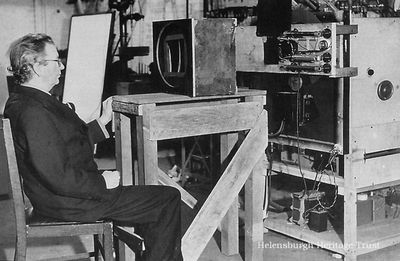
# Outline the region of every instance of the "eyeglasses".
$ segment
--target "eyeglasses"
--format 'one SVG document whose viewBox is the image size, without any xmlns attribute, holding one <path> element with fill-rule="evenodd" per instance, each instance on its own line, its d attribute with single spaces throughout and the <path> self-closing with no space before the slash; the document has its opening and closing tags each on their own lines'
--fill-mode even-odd
<svg viewBox="0 0 400 261">
<path fill-rule="evenodd" d="M 47 59 L 42 61 L 52 61 L 57 62 L 59 67 L 62 67 L 63 65 L 62 61 L 60 60 L 62 59 Z"/>
</svg>

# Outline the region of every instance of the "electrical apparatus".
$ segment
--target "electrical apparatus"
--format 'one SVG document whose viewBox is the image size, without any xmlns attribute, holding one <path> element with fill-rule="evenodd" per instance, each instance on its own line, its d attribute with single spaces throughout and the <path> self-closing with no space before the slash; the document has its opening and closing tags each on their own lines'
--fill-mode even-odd
<svg viewBox="0 0 400 261">
<path fill-rule="evenodd" d="M 279 42 L 279 59 L 280 69 L 288 71 L 307 72 L 312 72 L 324 74 L 336 73 L 335 69 L 338 67 L 336 56 L 336 40 L 334 36 L 336 35 L 336 24 L 320 24 L 321 30 L 314 31 L 310 30 L 312 26 L 306 25 L 295 25 L 291 31 L 286 31 L 278 38 Z"/>
<path fill-rule="evenodd" d="M 297 147 L 300 146 L 302 154 L 316 162 L 312 168 L 304 169 L 312 181 L 320 164 L 319 159 L 324 158 L 325 162 L 320 166 L 325 167 L 332 151 L 335 150 L 339 152 L 332 165 L 337 176 L 343 176 L 343 166 L 340 162 L 349 145 L 350 138 L 353 153 L 357 152 L 360 159 L 352 164 L 359 174 L 355 184 L 360 187 L 388 182 L 396 177 L 395 170 L 400 168 L 400 162 L 392 160 L 400 150 L 400 119 L 398 114 L 400 101 L 398 63 L 400 52 L 396 45 L 400 40 L 400 18 L 389 17 L 385 18 L 353 18 L 352 24 L 357 25 L 356 33 L 350 35 L 350 64 L 345 67 L 343 42 L 344 34 L 332 34 L 331 42 L 336 44 L 334 57 L 330 63 L 337 74 L 303 70 L 302 65 L 318 63 L 309 57 L 317 56 L 309 51 L 294 55 L 294 59 L 303 60 L 297 72 L 279 68 L 285 64 L 265 65 L 263 61 L 262 48 L 262 40 L 255 37 L 255 28 L 242 28 L 237 30 L 237 48 L 238 70 L 245 72 L 265 72 L 257 78 L 268 91 L 267 104 L 269 115 L 269 124 L 270 140 L 274 145 L 274 158 L 281 159 L 281 149 L 288 150 L 292 147 L 292 157 L 296 159 Z M 298 43 L 308 38 L 315 39 L 313 46 L 323 39 L 322 33 L 324 29 L 336 27 L 336 31 L 341 25 L 335 24 L 329 27 L 323 23 L 316 24 L 292 25 L 292 30 L 282 35 L 297 36 L 311 32 L 321 32 L 321 36 L 305 36 L 295 39 Z M 295 163 L 291 169 L 275 163 L 273 168 L 277 170 L 288 169 L 297 175 L 299 171 Z M 357 75 L 337 73 L 355 67 Z M 348 91 L 344 89 L 345 77 L 348 77 L 351 87 Z M 342 27 L 338 30 L 352 32 L 351 28 Z M 297 28 L 298 34 L 293 34 Z"/>
<path fill-rule="evenodd" d="M 394 244 L 399 240 L 398 220 L 392 220 L 399 215 L 393 207 L 388 217 L 384 218 L 383 198 L 372 198 L 367 201 L 357 203 L 357 195 L 364 193 L 369 194 L 400 184 L 400 179 L 398 175 L 400 147 L 400 98 L 399 49 L 395 46 L 400 40 L 400 18 L 389 16 L 385 17 L 385 12 L 377 6 L 367 6 L 366 19 L 362 13 L 357 17 L 348 16 L 344 23 L 330 23 L 338 31 L 330 37 L 324 37 L 324 30 L 329 23 L 318 23 L 302 25 L 292 24 L 291 29 L 280 36 L 281 43 L 280 64 L 264 64 L 262 52 L 262 39 L 250 39 L 249 35 L 255 34 L 255 28 L 248 28 L 252 33 L 243 32 L 247 37 L 237 36 L 238 59 L 240 62 L 239 77 L 246 77 L 251 74 L 256 79 L 249 85 L 261 86 L 267 90 L 267 107 L 269 114 L 269 141 L 270 171 L 289 181 L 292 187 L 286 188 L 292 195 L 294 223 L 303 224 L 308 221 L 301 215 L 306 213 L 306 200 L 292 191 L 317 191 L 325 193 L 323 200 L 329 203 L 321 209 L 329 213 L 328 232 L 320 232 L 321 237 L 317 237 L 314 231 L 307 230 L 294 226 L 287 226 L 287 214 L 269 212 L 264 224 L 268 228 L 301 240 L 317 244 L 327 239 L 327 243 L 338 244 L 339 247 L 323 246 L 331 251 L 342 254 L 346 258 L 355 260 L 357 256 L 367 253 L 366 249 L 353 248 L 343 251 L 343 246 L 355 245 L 359 242 L 368 243 L 377 242 L 377 246 L 369 252 Z M 336 44 L 336 58 L 328 62 L 324 61 L 322 56 L 325 52 L 318 46 L 320 41 Z M 316 230 L 324 229 L 318 218 L 323 217 L 324 213 L 313 213 L 316 217 Z M 324 73 L 323 67 L 325 63 L 330 63 L 335 72 Z M 339 240 L 329 237 L 330 233 L 337 233 Z M 374 221 L 374 226 L 360 226 Z M 315 206 L 315 200 L 307 203 L 311 206 Z M 315 70 L 315 66 L 321 66 L 323 70 Z M 345 1 L 351 4 L 358 1 Z M 362 1 L 362 6 L 369 1 Z"/>
<path fill-rule="evenodd" d="M 325 193 L 314 190 L 308 190 L 310 191 L 305 191 L 292 193 L 292 218 L 291 216 L 292 221 L 298 225 L 304 225 L 308 223 L 310 212 L 317 209 Z"/>
<path fill-rule="evenodd" d="M 314 210 L 310 211 L 308 226 L 311 230 L 318 232 L 322 232 L 327 230 L 327 225 L 328 213 L 327 211 L 322 209 L 323 210 Z"/>
<path fill-rule="evenodd" d="M 155 72 L 164 91 L 168 92 L 184 94 L 194 97 L 200 96 L 236 94 L 237 90 L 236 82 L 235 49 L 235 33 L 236 19 L 232 18 L 213 18 L 211 19 L 185 19 L 153 22 L 153 39 Z"/>
<path fill-rule="evenodd" d="M 264 49 L 264 57 L 275 56 L 267 52 L 277 52 L 278 60 L 276 64 L 271 63 L 268 69 L 278 73 L 285 73 L 300 74 L 319 76 L 325 76 L 337 78 L 341 77 L 354 76 L 358 73 L 355 67 L 343 66 L 341 42 L 344 34 L 353 34 L 357 32 L 357 28 L 353 26 L 345 26 L 335 23 L 319 23 L 317 24 L 292 24 L 290 30 L 284 31 L 281 35 L 277 37 L 277 50 L 271 49 Z"/>
<path fill-rule="evenodd" d="M 397 0 L 390 1 L 382 0 L 354 0 L 350 1 L 346 0 L 295 0 L 297 3 L 307 7 L 321 22 L 342 22 L 347 17 L 345 17 L 349 12 L 356 17 L 394 17 L 399 16 L 398 7 L 399 9 L 399 4 Z"/>
</svg>

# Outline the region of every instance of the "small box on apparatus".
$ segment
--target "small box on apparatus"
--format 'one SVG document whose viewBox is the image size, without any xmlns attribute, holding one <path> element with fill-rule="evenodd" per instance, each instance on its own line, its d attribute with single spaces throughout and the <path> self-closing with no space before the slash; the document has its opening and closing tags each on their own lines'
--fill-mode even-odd
<svg viewBox="0 0 400 261">
<path fill-rule="evenodd" d="M 328 213 L 326 210 L 320 209 L 322 210 L 314 210 L 310 212 L 309 216 L 308 225 L 311 230 L 318 232 L 322 232 L 327 230 L 327 219 Z"/>
</svg>

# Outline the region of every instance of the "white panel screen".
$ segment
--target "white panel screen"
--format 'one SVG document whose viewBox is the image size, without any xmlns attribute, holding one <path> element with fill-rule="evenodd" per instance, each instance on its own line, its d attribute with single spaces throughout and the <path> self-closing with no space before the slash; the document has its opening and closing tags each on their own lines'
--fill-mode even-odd
<svg viewBox="0 0 400 261">
<path fill-rule="evenodd" d="M 107 59 L 107 53 L 109 45 L 110 31 L 113 21 L 113 17 L 112 13 L 103 13 L 99 14 L 72 16 L 71 23 L 68 48 L 67 65 L 65 75 L 65 81 L 63 97 L 63 102 L 71 102 L 75 104 L 76 112 L 86 123 L 99 117 L 101 108 L 101 101 L 104 84 L 105 71 Z"/>
</svg>

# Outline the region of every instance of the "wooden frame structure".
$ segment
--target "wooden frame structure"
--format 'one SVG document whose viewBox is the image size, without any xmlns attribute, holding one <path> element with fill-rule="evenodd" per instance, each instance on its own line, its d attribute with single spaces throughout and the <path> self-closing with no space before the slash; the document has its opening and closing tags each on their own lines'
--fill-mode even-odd
<svg viewBox="0 0 400 261">
<path fill-rule="evenodd" d="M 354 261 L 359 256 L 400 243 L 400 219 L 388 218 L 359 225 L 357 219 L 358 194 L 371 192 L 400 184 L 398 172 L 400 165 L 398 158 L 400 143 L 399 135 L 400 119 L 398 115 L 400 95 L 393 89 L 392 96 L 382 99 L 379 94 L 381 84 L 388 81 L 395 83 L 399 83 L 398 64 L 398 49 L 391 47 L 400 40 L 399 30 L 400 18 L 349 18 L 345 25 L 339 27 L 343 34 L 338 45 L 343 68 L 339 68 L 337 75 L 329 76 L 331 78 L 337 78 L 338 95 L 335 116 L 337 132 L 335 143 L 324 142 L 320 140 L 300 138 L 284 135 L 270 139 L 270 143 L 323 152 L 329 152 L 336 143 L 343 147 L 343 151 L 338 157 L 342 163 L 335 180 L 339 194 L 343 196 L 343 227 L 335 230 L 331 229 L 320 233 L 295 225 L 287 225 L 287 214 L 269 212 L 265 225 L 268 229 L 343 255 L 345 261 Z M 262 56 L 262 41 L 256 38 L 254 27 L 244 27 L 237 30 L 237 43 L 239 71 L 267 73 L 281 73 L 292 74 L 292 72 L 277 72 L 276 67 L 263 65 Z M 305 169 L 300 172 L 298 165 L 281 162 L 274 162 L 271 168 L 275 172 L 301 177 L 311 180 L 315 179 L 315 172 Z M 323 175 L 321 183 L 331 184 L 331 176 Z M 343 74 L 346 70 L 353 73 Z M 358 68 L 355 76 L 356 70 L 350 68 Z"/>
<path fill-rule="evenodd" d="M 231 255 L 239 253 L 237 196 L 241 188 L 245 185 L 246 194 L 245 203 L 246 212 L 245 223 L 245 260 L 263 260 L 263 250 L 257 247 L 257 243 L 263 240 L 263 213 L 264 178 L 266 173 L 265 152 L 267 145 L 267 115 L 264 109 L 266 95 L 265 91 L 244 89 L 233 95 L 201 97 L 191 98 L 187 96 L 162 93 L 136 95 L 116 96 L 113 101 L 116 123 L 116 140 L 117 168 L 122 174 L 122 181 L 123 185 L 136 184 L 164 184 L 176 186 L 158 167 L 157 148 L 157 141 L 162 140 L 221 133 L 221 160 L 225 161 L 238 139 L 237 132 L 247 131 L 246 137 L 226 168 L 218 182 L 183 237 L 182 242 L 182 249 L 185 260 L 197 260 L 221 222 L 221 247 L 224 254 Z M 136 133 L 137 147 L 138 173 L 133 173 L 132 138 L 132 133 Z M 196 204 L 196 200 L 180 187 L 183 202 L 192 207 Z M 133 121 L 136 125 L 136 132 L 132 131 Z"/>
</svg>

